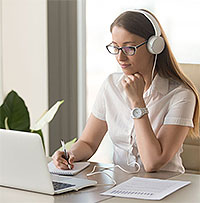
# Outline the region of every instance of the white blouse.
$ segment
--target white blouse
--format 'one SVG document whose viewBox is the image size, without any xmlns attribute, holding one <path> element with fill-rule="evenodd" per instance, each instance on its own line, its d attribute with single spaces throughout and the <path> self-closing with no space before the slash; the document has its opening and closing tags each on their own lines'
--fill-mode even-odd
<svg viewBox="0 0 200 203">
<path fill-rule="evenodd" d="M 137 148 L 134 130 L 134 119 L 131 118 L 131 105 L 121 84 L 121 80 L 125 75 L 122 73 L 113 73 L 105 80 L 99 91 L 91 113 L 98 119 L 107 121 L 108 132 L 114 145 L 113 158 L 113 163 L 123 166 L 127 165 L 127 155 L 130 144 L 130 137 L 132 137 L 134 141 L 133 146 L 133 151 L 136 150 L 137 162 L 143 167 Z M 157 134 L 161 126 L 169 124 L 174 125 L 179 125 L 193 127 L 193 117 L 196 99 L 195 95 L 192 90 L 188 88 L 176 81 L 170 79 L 162 78 L 157 74 L 148 90 L 143 95 L 144 100 L 149 112 L 148 116 L 154 133 Z M 183 151 L 181 147 L 170 162 L 160 169 L 163 170 L 181 172 L 183 173 L 185 170 L 182 164 L 182 161 L 180 155 Z"/>
</svg>

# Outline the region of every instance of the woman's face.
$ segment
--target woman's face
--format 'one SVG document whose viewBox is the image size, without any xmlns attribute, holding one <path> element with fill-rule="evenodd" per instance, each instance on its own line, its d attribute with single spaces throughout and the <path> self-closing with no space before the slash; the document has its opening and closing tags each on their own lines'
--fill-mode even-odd
<svg viewBox="0 0 200 203">
<path fill-rule="evenodd" d="M 144 79 L 151 78 L 151 72 L 153 64 L 153 55 L 149 53 L 146 47 L 146 43 L 136 50 L 136 53 L 132 56 L 128 56 L 126 55 L 120 50 L 118 55 L 116 55 L 116 59 L 121 67 L 125 75 L 131 75 L 136 73 L 140 73 L 144 78 Z M 133 34 L 129 32 L 125 29 L 121 27 L 115 26 L 114 26 L 112 30 L 112 42 L 115 46 L 119 47 L 128 46 L 135 46 L 140 44 L 145 41 L 147 41 L 145 39 L 137 35 Z"/>
</svg>

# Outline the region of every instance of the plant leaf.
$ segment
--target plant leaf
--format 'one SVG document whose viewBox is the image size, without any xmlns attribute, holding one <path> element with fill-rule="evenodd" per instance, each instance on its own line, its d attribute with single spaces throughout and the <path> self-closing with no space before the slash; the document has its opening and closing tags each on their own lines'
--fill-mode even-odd
<svg viewBox="0 0 200 203">
<path fill-rule="evenodd" d="M 6 129 L 5 122 L 6 116 L 7 118 L 7 124 L 11 130 L 18 130 L 23 131 L 30 132 L 30 120 L 29 113 L 24 101 L 16 92 L 12 90 L 7 96 L 4 101 L 2 105 L 0 107 L 0 128 Z"/>
<path fill-rule="evenodd" d="M 8 121 L 8 117 L 6 117 L 5 120 L 4 124 L 5 122 L 5 129 L 9 130 Z"/>
<path fill-rule="evenodd" d="M 42 130 L 36 130 L 38 131 L 32 130 L 31 131 L 32 133 L 36 133 L 40 135 L 42 142 L 44 150 L 45 151 L 44 137 L 43 136 Z"/>
<path fill-rule="evenodd" d="M 61 104 L 65 101 L 63 100 L 61 101 L 59 101 L 50 108 L 49 111 L 46 112 L 35 124 L 32 128 L 32 129 L 36 131 L 41 129 L 48 123 L 52 120 Z"/>
<path fill-rule="evenodd" d="M 69 150 L 74 143 L 76 142 L 77 138 L 74 138 L 74 139 L 70 141 L 65 144 L 66 149 Z M 62 151 L 62 147 L 61 147 L 57 150 Z"/>
</svg>

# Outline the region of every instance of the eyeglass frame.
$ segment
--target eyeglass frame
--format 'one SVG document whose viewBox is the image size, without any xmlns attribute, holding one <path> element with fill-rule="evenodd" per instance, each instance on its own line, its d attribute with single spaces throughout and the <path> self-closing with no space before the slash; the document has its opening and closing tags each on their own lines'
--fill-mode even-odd
<svg viewBox="0 0 200 203">
<path fill-rule="evenodd" d="M 106 48 L 110 54 L 114 55 L 118 55 L 119 53 L 120 49 L 123 53 L 124 54 L 127 56 L 131 56 L 135 55 L 136 52 L 138 48 L 147 43 L 148 40 L 147 40 L 143 42 L 138 45 L 134 46 L 125 46 L 121 47 L 113 46 L 113 47 L 117 48 L 118 52 L 118 53 L 112 53 L 110 52 L 108 47 L 111 46 L 112 43 L 111 43 L 108 45 L 106 45 Z M 128 47 L 129 48 L 134 48 L 135 50 L 133 54 L 126 54 L 123 49 Z"/>
</svg>

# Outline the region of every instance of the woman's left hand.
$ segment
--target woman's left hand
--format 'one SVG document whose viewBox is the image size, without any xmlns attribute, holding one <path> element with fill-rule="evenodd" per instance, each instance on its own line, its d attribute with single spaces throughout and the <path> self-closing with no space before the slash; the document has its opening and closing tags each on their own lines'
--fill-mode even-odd
<svg viewBox="0 0 200 203">
<path fill-rule="evenodd" d="M 132 108 L 137 107 L 143 107 L 145 106 L 143 98 L 144 89 L 145 87 L 145 83 L 144 79 L 142 75 L 138 73 L 135 73 L 137 74 L 125 76 L 121 83 L 124 88 L 128 98 L 131 104 L 131 106 Z"/>
</svg>

